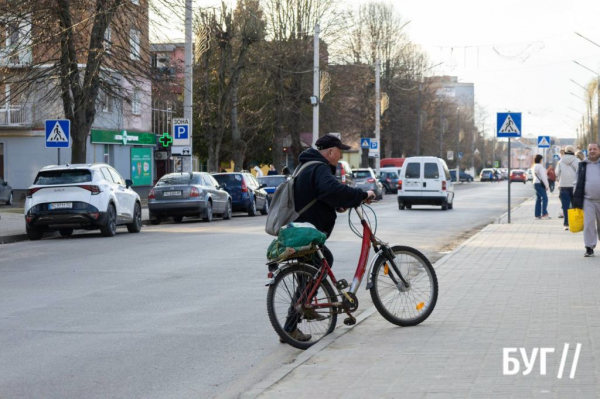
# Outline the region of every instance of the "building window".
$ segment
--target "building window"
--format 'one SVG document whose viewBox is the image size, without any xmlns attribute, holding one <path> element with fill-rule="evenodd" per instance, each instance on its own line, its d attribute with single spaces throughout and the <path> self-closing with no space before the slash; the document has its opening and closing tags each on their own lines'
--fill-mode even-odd
<svg viewBox="0 0 600 399">
<path fill-rule="evenodd" d="M 141 91 L 138 89 L 134 89 L 133 93 L 132 108 L 132 114 L 136 115 L 140 115 L 141 113 Z"/>
<path fill-rule="evenodd" d="M 108 25 L 104 35 L 104 47 L 107 52 L 111 49 L 112 45 L 112 36 L 111 27 L 112 26 Z"/>
<path fill-rule="evenodd" d="M 105 164 L 110 164 L 110 158 L 109 145 L 105 144 L 103 147 L 103 159 Z"/>
<path fill-rule="evenodd" d="M 140 60 L 141 58 L 140 47 L 141 40 L 140 42 L 140 31 L 136 30 L 131 30 L 130 33 L 130 45 L 131 49 L 130 58 L 134 60 Z"/>
<path fill-rule="evenodd" d="M 100 90 L 99 95 L 99 101 L 102 107 L 102 112 L 112 113 L 113 111 L 113 98 L 110 94 Z"/>
</svg>

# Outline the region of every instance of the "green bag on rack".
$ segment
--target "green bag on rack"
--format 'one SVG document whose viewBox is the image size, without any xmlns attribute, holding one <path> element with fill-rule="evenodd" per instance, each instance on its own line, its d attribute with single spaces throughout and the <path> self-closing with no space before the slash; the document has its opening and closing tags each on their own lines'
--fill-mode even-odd
<svg viewBox="0 0 600 399">
<path fill-rule="evenodd" d="M 314 250 L 317 245 L 321 245 L 325 243 L 327 236 L 318 230 L 310 223 L 290 223 L 280 229 L 278 236 L 270 245 L 267 252 L 267 258 L 270 260 L 283 260 L 289 257 Z"/>
</svg>

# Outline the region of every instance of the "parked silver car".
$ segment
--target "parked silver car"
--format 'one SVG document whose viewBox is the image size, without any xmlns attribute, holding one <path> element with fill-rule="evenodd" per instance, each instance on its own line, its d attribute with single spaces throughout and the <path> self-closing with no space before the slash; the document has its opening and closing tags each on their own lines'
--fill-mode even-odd
<svg viewBox="0 0 600 399">
<path fill-rule="evenodd" d="M 363 168 L 359 169 L 354 169 L 353 172 L 354 181 L 356 185 L 356 187 L 366 191 L 370 190 L 375 192 L 377 200 L 381 200 L 383 197 L 383 187 L 376 177 L 376 175 L 372 168 Z"/>
<path fill-rule="evenodd" d="M 0 177 L 0 203 L 4 203 L 7 205 L 12 205 L 13 199 L 13 194 L 12 187 L 5 181 Z"/>
<path fill-rule="evenodd" d="M 227 219 L 232 218 L 232 202 L 231 197 L 210 174 L 202 172 L 194 172 L 190 173 L 173 173 L 163 176 L 151 190 L 148 196 L 148 206 L 150 214 L 151 224 L 159 224 L 162 218 L 172 217 L 175 222 L 181 222 L 184 217 L 201 217 L 206 221 L 210 222 L 215 214 Z"/>
</svg>

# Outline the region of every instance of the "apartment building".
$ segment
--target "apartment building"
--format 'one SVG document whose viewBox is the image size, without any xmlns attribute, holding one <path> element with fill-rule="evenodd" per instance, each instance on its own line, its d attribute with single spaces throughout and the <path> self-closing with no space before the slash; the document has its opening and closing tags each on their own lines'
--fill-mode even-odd
<svg viewBox="0 0 600 399">
<path fill-rule="evenodd" d="M 11 15 L 0 15 L 0 175 L 16 189 L 25 189 L 31 185 L 38 170 L 45 166 L 59 163 L 59 151 L 45 147 L 45 119 L 65 119 L 65 114 L 61 95 L 59 74 L 43 71 L 52 71 L 60 57 L 59 44 L 48 40 L 49 35 L 40 22 L 42 16 L 34 13 L 16 18 Z M 152 185 L 154 179 L 153 154 L 156 141 L 151 122 L 151 76 L 144 74 L 144 66 L 150 63 L 148 4 L 148 0 L 124 0 L 123 11 L 116 13 L 104 36 L 104 61 L 101 68 L 102 84 L 96 102 L 96 116 L 87 139 L 86 162 L 105 162 L 113 166 L 126 178 L 131 178 L 137 186 Z M 79 71 L 84 76 L 88 54 L 86 44 L 90 42 L 91 22 L 89 28 L 83 24 L 87 21 L 94 21 L 91 12 L 96 7 L 85 7 L 78 10 L 72 4 L 74 26 L 79 27 L 74 37 L 78 40 L 77 55 Z M 60 164 L 70 163 L 71 159 L 71 148 L 60 150 Z M 126 56 L 129 61 L 129 66 L 139 64 L 140 68 L 125 67 L 122 61 Z M 145 165 L 139 168 L 140 161 Z"/>
</svg>

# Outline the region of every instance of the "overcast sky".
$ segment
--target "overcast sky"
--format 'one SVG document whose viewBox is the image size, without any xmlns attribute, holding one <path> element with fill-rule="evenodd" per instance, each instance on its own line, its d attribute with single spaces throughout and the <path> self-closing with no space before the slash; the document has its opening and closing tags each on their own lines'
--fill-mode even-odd
<svg viewBox="0 0 600 399">
<path fill-rule="evenodd" d="M 474 82 L 476 102 L 485 108 L 489 114 L 485 128 L 488 137 L 495 133 L 495 113 L 509 110 L 523 113 L 522 128 L 524 136 L 550 135 L 560 137 L 576 137 L 576 131 L 586 110 L 585 101 L 574 96 L 585 97 L 584 90 L 569 80 L 571 79 L 584 87 L 597 76 L 572 61 L 577 61 L 591 69 L 600 72 L 600 48 L 575 34 L 577 32 L 600 44 L 600 1 L 584 0 L 559 1 L 555 0 L 506 0 L 501 2 L 485 0 L 406 0 L 392 2 L 404 19 L 411 21 L 406 27 L 412 41 L 419 44 L 430 56 L 433 64 L 444 63 L 434 70 L 435 74 L 456 75 L 461 82 Z M 194 6 L 215 4 L 217 0 L 194 0 Z M 348 5 L 361 3 L 365 0 L 347 0 Z"/>
</svg>

